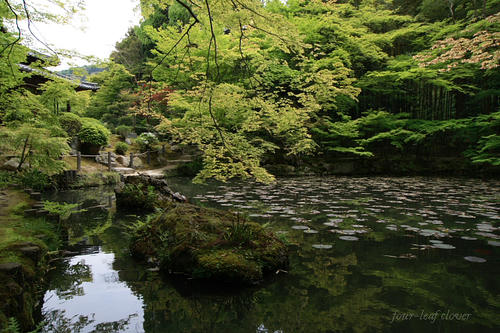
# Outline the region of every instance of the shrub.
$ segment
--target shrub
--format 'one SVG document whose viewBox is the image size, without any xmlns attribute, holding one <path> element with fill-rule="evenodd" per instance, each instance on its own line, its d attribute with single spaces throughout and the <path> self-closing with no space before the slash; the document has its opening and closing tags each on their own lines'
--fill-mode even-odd
<svg viewBox="0 0 500 333">
<path fill-rule="evenodd" d="M 84 122 L 82 123 L 82 127 L 78 134 L 78 136 L 81 142 L 100 146 L 107 145 L 110 133 L 111 132 L 98 121 L 94 119 L 88 118 L 83 118 Z"/>
<path fill-rule="evenodd" d="M 15 178 L 15 174 L 12 172 L 11 172 L 0 170 L 0 189 L 7 187 L 10 184 L 14 182 Z"/>
<path fill-rule="evenodd" d="M 45 173 L 39 170 L 35 169 L 32 169 L 21 172 L 18 177 L 19 181 L 24 188 L 31 188 L 38 191 L 42 191 L 54 185 L 52 179 Z"/>
<path fill-rule="evenodd" d="M 118 120 L 115 114 L 110 113 L 106 113 L 99 119 L 104 123 L 105 123 L 110 127 L 112 128 L 118 125 Z"/>
<path fill-rule="evenodd" d="M 131 126 L 121 125 L 117 127 L 116 128 L 115 130 L 118 135 L 119 135 L 124 139 L 126 139 L 129 133 L 130 134 L 132 130 Z"/>
<path fill-rule="evenodd" d="M 132 126 L 133 124 L 133 117 L 131 116 L 123 116 L 118 118 L 118 124 L 123 125 Z"/>
<path fill-rule="evenodd" d="M 118 142 L 115 147 L 115 151 L 117 154 L 124 155 L 127 153 L 129 146 L 129 145 L 123 142 Z"/>
<path fill-rule="evenodd" d="M 59 122 L 61 126 L 66 132 L 68 136 L 73 137 L 77 135 L 80 131 L 82 127 L 82 119 L 77 115 L 72 113 L 66 112 L 59 117 Z"/>
<path fill-rule="evenodd" d="M 27 121 L 32 118 L 33 118 L 33 113 L 28 110 L 21 109 L 17 110 L 13 110 L 9 111 L 5 114 L 4 119 L 5 122 L 22 121 Z"/>
<path fill-rule="evenodd" d="M 150 211 L 154 210 L 155 204 L 157 203 L 158 197 L 157 193 L 155 191 L 154 187 L 150 186 L 145 186 L 142 184 L 134 185 L 136 184 L 127 184 L 121 191 L 116 193 L 117 197 L 117 205 L 122 208 L 129 210 L 133 210 Z"/>
<path fill-rule="evenodd" d="M 141 151 L 144 152 L 152 149 L 154 145 L 158 143 L 158 140 L 155 134 L 149 132 L 145 132 L 138 136 L 136 140 L 135 141 L 139 146 Z"/>
</svg>

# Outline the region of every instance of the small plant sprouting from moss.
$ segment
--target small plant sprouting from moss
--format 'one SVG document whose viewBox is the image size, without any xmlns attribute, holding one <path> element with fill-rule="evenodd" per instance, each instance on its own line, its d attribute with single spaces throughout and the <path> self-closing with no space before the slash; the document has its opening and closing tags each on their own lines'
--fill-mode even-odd
<svg viewBox="0 0 500 333">
<path fill-rule="evenodd" d="M 236 216 L 236 220 L 232 219 L 230 227 L 228 225 L 224 238 L 228 241 L 235 244 L 247 244 L 252 240 L 253 236 L 253 231 L 246 222 L 247 221 L 238 214 L 237 212 Z"/>
<path fill-rule="evenodd" d="M 123 189 L 119 195 L 121 199 L 116 201 L 121 204 L 120 205 L 129 209 L 135 209 L 154 210 L 156 204 L 158 199 L 158 196 L 153 186 L 145 186 L 142 184 L 134 185 L 136 184 L 126 184 Z"/>
</svg>

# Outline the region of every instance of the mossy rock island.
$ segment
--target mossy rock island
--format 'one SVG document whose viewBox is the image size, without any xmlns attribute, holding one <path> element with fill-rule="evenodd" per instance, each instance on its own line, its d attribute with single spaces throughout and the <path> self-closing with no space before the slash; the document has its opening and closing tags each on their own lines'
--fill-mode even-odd
<svg viewBox="0 0 500 333">
<path fill-rule="evenodd" d="M 241 285 L 255 284 L 261 281 L 267 273 L 273 273 L 280 269 L 285 269 L 288 264 L 287 246 L 271 231 L 257 223 L 251 222 L 240 215 L 230 212 L 200 207 L 185 203 L 170 203 L 163 211 L 152 216 L 145 222 L 138 223 L 134 229 L 130 247 L 133 254 L 145 260 L 157 262 L 161 271 L 176 274 L 182 273 L 194 279 L 205 280 Z"/>
</svg>

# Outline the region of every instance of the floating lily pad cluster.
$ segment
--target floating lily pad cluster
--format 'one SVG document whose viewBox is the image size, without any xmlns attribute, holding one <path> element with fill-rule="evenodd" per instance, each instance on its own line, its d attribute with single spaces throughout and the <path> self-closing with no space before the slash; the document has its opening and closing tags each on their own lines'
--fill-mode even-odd
<svg viewBox="0 0 500 333">
<path fill-rule="evenodd" d="M 497 193 L 500 193 L 500 181 L 479 182 L 475 180 L 457 180 L 417 178 L 360 178 L 344 177 L 312 178 L 282 179 L 270 185 L 242 182 L 235 184 L 225 184 L 218 186 L 215 190 L 193 197 L 197 200 L 244 212 L 257 220 L 269 222 L 284 230 L 288 228 L 295 234 L 301 233 L 313 237 L 326 237 L 324 232 L 336 234 L 337 241 L 353 241 L 367 239 L 383 240 L 400 235 L 409 236 L 408 249 L 421 250 L 455 250 L 458 246 L 455 240 L 464 240 L 485 247 L 497 247 L 500 243 L 499 229 L 500 217 L 500 206 Z M 313 246 L 317 250 L 323 247 Z"/>
</svg>

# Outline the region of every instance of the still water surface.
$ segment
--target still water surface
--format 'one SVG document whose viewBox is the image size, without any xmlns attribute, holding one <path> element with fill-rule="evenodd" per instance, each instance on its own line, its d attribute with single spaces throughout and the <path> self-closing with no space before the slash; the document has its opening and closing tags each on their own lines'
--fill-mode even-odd
<svg viewBox="0 0 500 333">
<path fill-rule="evenodd" d="M 134 261 L 128 254 L 126 227 L 140 217 L 116 213 L 112 203 L 113 191 L 109 188 L 73 191 L 56 194 L 47 199 L 79 203 L 90 210 L 72 216 L 69 236 L 74 254 L 59 264 L 53 272 L 49 288 L 44 297 L 43 316 L 47 323 L 43 332 L 345 332 L 423 332 L 497 332 L 500 328 L 500 250 L 500 181 L 427 178 L 362 178 L 330 177 L 283 179 L 272 185 L 238 182 L 223 184 L 194 185 L 185 179 L 170 179 L 171 187 L 201 205 L 238 211 L 280 233 L 291 243 L 290 268 L 287 273 L 279 272 L 261 286 L 237 291 L 191 284 L 187 281 L 164 277 L 154 270 Z"/>
</svg>

